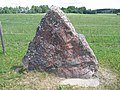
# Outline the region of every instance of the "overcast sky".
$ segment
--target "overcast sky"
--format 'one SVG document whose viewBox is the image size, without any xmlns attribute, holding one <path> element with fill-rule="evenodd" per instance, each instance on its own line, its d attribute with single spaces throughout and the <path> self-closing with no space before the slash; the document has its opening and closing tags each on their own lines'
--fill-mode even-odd
<svg viewBox="0 0 120 90">
<path fill-rule="evenodd" d="M 52 5 L 56 5 L 60 7 L 74 6 L 79 7 L 85 6 L 87 9 L 93 9 L 108 8 L 113 8 L 120 9 L 120 0 L 0 0 L 0 7 L 9 6 L 7 7 L 11 6 L 13 7 L 18 6 L 22 6 L 26 7 L 27 6 L 31 7 L 33 5 L 38 5 L 36 6 L 43 5 L 48 5 L 50 7 Z"/>
</svg>

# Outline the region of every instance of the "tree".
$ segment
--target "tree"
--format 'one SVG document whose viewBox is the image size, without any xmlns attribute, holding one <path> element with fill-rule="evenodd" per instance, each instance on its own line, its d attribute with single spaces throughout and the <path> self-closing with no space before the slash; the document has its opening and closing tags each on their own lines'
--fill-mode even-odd
<svg viewBox="0 0 120 90">
<path fill-rule="evenodd" d="M 86 13 L 89 14 L 95 14 L 96 13 L 95 10 L 88 9 L 87 11 L 86 9 Z"/>
<path fill-rule="evenodd" d="M 42 5 L 40 6 L 42 10 L 42 13 L 45 13 L 48 9 L 48 5 Z"/>
<path fill-rule="evenodd" d="M 39 6 L 37 11 L 38 13 L 42 13 L 42 8 Z"/>
<path fill-rule="evenodd" d="M 78 13 L 85 14 L 86 14 L 86 8 L 84 7 L 79 7 L 78 9 Z"/>
<path fill-rule="evenodd" d="M 8 7 L 4 7 L 2 11 L 4 11 L 2 12 L 6 14 L 10 13 L 10 11 Z"/>
<path fill-rule="evenodd" d="M 67 8 L 62 7 L 61 10 L 65 13 L 69 13 L 67 9 Z"/>
<path fill-rule="evenodd" d="M 25 7 L 25 13 L 28 13 L 29 9 L 29 7 Z"/>
<path fill-rule="evenodd" d="M 67 9 L 68 13 L 77 13 L 76 7 L 74 6 L 68 6 Z"/>
<path fill-rule="evenodd" d="M 30 10 L 31 10 L 31 13 L 35 13 L 35 6 L 33 4 Z"/>
<path fill-rule="evenodd" d="M 117 13 L 120 13 L 120 9 L 117 9 Z"/>
</svg>

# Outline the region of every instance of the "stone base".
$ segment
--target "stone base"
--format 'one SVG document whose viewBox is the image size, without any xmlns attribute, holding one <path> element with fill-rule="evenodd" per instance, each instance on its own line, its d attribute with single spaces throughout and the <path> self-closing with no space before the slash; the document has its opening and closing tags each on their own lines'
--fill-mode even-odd
<svg viewBox="0 0 120 90">
<path fill-rule="evenodd" d="M 60 85 L 69 85 L 74 86 L 87 87 L 95 87 L 99 86 L 100 82 L 99 83 L 99 78 L 89 79 L 82 79 L 75 78 L 71 79 L 66 79 L 60 82 Z"/>
</svg>

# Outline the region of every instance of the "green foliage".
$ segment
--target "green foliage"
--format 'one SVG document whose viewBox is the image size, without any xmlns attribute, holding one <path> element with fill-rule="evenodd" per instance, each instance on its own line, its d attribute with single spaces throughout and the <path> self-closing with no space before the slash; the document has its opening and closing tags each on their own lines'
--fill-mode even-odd
<svg viewBox="0 0 120 90">
<path fill-rule="evenodd" d="M 70 13 L 77 13 L 77 11 L 75 7 L 76 6 L 68 6 L 67 8 L 67 12 Z"/>
<path fill-rule="evenodd" d="M 64 86 L 60 85 L 58 88 L 58 90 L 66 90 Z"/>
<path fill-rule="evenodd" d="M 0 7 L 0 14 L 10 14 L 23 13 L 27 13 L 28 14 L 33 13 L 31 14 L 40 13 L 45 13 L 48 9 L 48 5 L 44 5 L 36 6 L 32 5 L 31 8 L 27 7 L 23 7 L 19 6 L 20 7 L 13 7 L 15 8 L 11 7 L 2 7 L 4 8 Z M 120 9 L 98 9 L 94 10 L 88 9 L 87 11 L 86 7 L 81 7 L 69 6 L 66 8 L 63 7 L 60 9 L 64 11 L 62 12 L 69 13 L 76 13 L 85 14 L 89 14 L 104 13 L 116 13 L 114 14 L 120 13 Z"/>
<path fill-rule="evenodd" d="M 48 6 L 47 5 L 35 6 L 33 4 L 29 10 L 29 7 L 24 7 L 18 6 L 20 7 L 13 7 L 15 8 L 11 7 L 2 7 L 4 8 L 0 7 L 0 14 L 9 14 L 13 13 L 11 14 L 22 13 L 34 13 L 32 14 L 37 13 L 44 13 L 48 10 Z"/>
</svg>

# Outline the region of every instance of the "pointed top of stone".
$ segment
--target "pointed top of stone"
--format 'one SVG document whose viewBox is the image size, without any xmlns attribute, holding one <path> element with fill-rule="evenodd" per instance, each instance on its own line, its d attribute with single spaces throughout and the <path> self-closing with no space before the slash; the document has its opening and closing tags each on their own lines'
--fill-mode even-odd
<svg viewBox="0 0 120 90">
<path fill-rule="evenodd" d="M 70 21 L 64 13 L 59 7 L 52 5 L 49 9 L 44 17 L 44 18 L 49 17 L 50 17 L 51 20 L 53 20 L 55 16 L 56 21 L 60 21 L 60 23 L 62 23 L 66 24 L 67 27 L 71 29 L 74 35 L 78 36 L 78 34 L 76 32 L 74 27 Z"/>
<path fill-rule="evenodd" d="M 64 12 L 58 7 L 53 5 L 48 9 L 57 13 L 61 16 L 65 15 Z"/>
<path fill-rule="evenodd" d="M 50 10 L 55 10 L 53 11 L 60 10 L 60 8 L 56 6 L 52 5 L 50 8 Z"/>
</svg>

